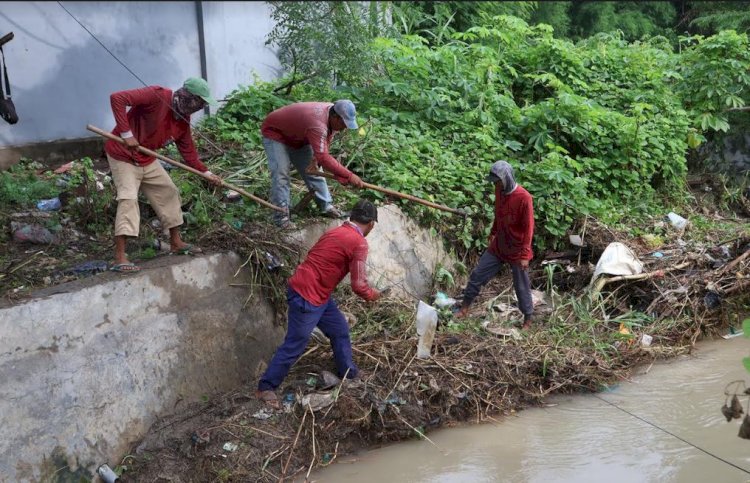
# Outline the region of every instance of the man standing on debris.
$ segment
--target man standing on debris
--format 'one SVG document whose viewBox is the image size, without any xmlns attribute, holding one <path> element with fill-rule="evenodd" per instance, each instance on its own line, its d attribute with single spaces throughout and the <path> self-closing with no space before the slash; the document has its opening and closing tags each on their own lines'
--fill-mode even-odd
<svg viewBox="0 0 750 483">
<path fill-rule="evenodd" d="M 518 301 L 518 306 L 524 316 L 523 328 L 528 329 L 532 322 L 533 307 L 528 269 L 529 263 L 533 256 L 531 245 L 534 229 L 534 217 L 532 197 L 526 190 L 515 182 L 512 165 L 505 161 L 498 161 L 492 165 L 487 180 L 495 184 L 495 219 L 491 230 L 488 248 L 481 257 L 477 266 L 472 272 L 468 283 L 464 291 L 461 306 L 455 316 L 459 318 L 467 317 L 471 304 L 485 284 L 497 274 L 503 262 L 509 263 L 511 267 L 514 287 Z"/>
<path fill-rule="evenodd" d="M 124 139 L 126 145 L 110 140 L 105 143 L 105 150 L 117 192 L 118 205 L 115 223 L 115 258 L 112 270 L 122 272 L 135 272 L 141 269 L 129 261 L 126 254 L 126 237 L 137 237 L 139 233 L 140 215 L 138 204 L 139 189 L 146 195 L 164 227 L 169 229 L 171 252 L 180 254 L 197 253 L 200 249 L 184 242 L 180 236 L 179 227 L 183 222 L 179 192 L 173 181 L 159 162 L 137 150 L 139 145 L 152 150 L 163 148 L 170 140 L 174 140 L 186 164 L 204 173 L 213 184 L 220 185 L 221 179 L 210 172 L 200 160 L 191 136 L 190 116 L 201 109 L 208 103 L 217 103 L 210 95 L 208 83 L 203 78 L 188 78 L 182 87 L 175 91 L 159 86 L 153 86 L 111 93 L 110 100 L 117 127 L 111 133 Z"/>
<path fill-rule="evenodd" d="M 272 407 L 279 408 L 279 403 L 275 390 L 282 382 L 307 345 L 313 330 L 317 325 L 330 340 L 339 377 L 356 378 L 359 371 L 353 360 L 348 322 L 331 296 L 335 288 L 346 275 L 350 272 L 352 290 L 365 301 L 376 301 L 382 296 L 381 292 L 369 286 L 366 274 L 366 264 L 368 245 L 365 238 L 371 231 L 377 221 L 377 208 L 368 200 L 359 200 L 352 209 L 349 220 L 325 233 L 310 250 L 304 262 L 300 264 L 288 282 L 287 298 L 288 302 L 288 326 L 285 339 L 274 355 L 268 367 L 258 383 L 257 397 Z"/>
<path fill-rule="evenodd" d="M 316 203 L 324 214 L 332 218 L 342 218 L 342 213 L 333 206 L 325 178 L 307 173 L 317 171 L 319 165 L 336 176 L 337 181 L 343 184 L 350 184 L 361 189 L 363 185 L 361 179 L 338 162 L 329 152 L 329 146 L 334 134 L 346 128 L 357 129 L 355 105 L 349 100 L 339 100 L 334 103 L 316 102 L 302 102 L 285 106 L 270 113 L 261 125 L 261 133 L 271 175 L 271 192 L 270 201 L 275 205 L 286 209 L 287 213 L 274 213 L 274 222 L 279 226 L 285 228 L 294 228 L 289 216 L 290 190 L 290 165 L 293 164 L 303 178 L 308 189 L 315 194 Z"/>
</svg>

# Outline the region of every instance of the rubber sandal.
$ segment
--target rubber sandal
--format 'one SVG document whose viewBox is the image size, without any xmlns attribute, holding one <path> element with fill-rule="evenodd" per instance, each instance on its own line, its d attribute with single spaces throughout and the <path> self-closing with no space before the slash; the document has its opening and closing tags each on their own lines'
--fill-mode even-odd
<svg viewBox="0 0 750 483">
<path fill-rule="evenodd" d="M 192 244 L 187 244 L 187 245 L 177 250 L 171 250 L 171 253 L 177 255 L 193 255 L 203 253 L 202 249 Z"/>
<path fill-rule="evenodd" d="M 256 391 L 256 396 L 260 401 L 264 402 L 266 406 L 277 410 L 281 408 L 280 402 L 275 392 L 271 390 L 267 390 L 263 391 Z"/>
<path fill-rule="evenodd" d="M 131 262 L 126 263 L 122 263 L 114 265 L 108 270 L 121 273 L 133 273 L 138 272 L 142 269 Z"/>
</svg>

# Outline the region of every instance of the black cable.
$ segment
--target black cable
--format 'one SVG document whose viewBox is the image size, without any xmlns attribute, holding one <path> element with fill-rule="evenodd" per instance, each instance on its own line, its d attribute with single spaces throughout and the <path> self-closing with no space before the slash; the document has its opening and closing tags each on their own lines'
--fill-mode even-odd
<svg viewBox="0 0 750 483">
<path fill-rule="evenodd" d="M 699 447 L 692 443 L 673 433 L 650 422 L 645 419 L 638 416 L 599 396 L 593 393 L 594 397 L 635 418 L 661 431 L 666 433 L 688 445 L 710 456 L 747 474 L 750 474 L 750 471 L 743 468 L 716 455 L 704 449 Z"/>
<path fill-rule="evenodd" d="M 107 52 L 125 69 L 146 87 L 149 85 L 124 63 L 82 23 L 59 1 L 55 2 L 77 23 Z M 202 134 L 199 130 L 195 129 L 193 131 L 200 137 L 224 156 L 226 153 L 219 147 Z M 168 106 L 172 112 L 176 114 L 180 119 L 186 122 L 193 127 L 189 119 L 185 119 L 183 115 L 173 108 L 173 107 L 170 103 Z M 168 104 L 163 99 L 159 98 L 161 102 Z"/>
</svg>

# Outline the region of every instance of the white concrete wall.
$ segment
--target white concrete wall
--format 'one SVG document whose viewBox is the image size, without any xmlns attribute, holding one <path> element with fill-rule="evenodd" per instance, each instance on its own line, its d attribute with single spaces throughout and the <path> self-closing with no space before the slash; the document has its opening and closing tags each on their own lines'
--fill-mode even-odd
<svg viewBox="0 0 750 483">
<path fill-rule="evenodd" d="M 265 45 L 265 38 L 274 26 L 270 17 L 271 9 L 266 2 L 218 2 L 207 1 L 203 4 L 204 30 L 208 77 L 212 90 L 216 93 L 215 98 L 222 99 L 240 85 L 250 85 L 253 81 L 253 73 L 263 80 L 269 80 L 281 76 L 281 68 L 275 50 Z"/>
<path fill-rule="evenodd" d="M 1 2 L 0 7 L 0 36 L 12 30 L 16 37 L 4 47 L 15 104 L 20 120 L 15 126 L 0 121 L 0 146 L 9 146 L 35 142 L 91 136 L 84 128 L 88 122 L 109 130 L 114 124 L 109 104 L 109 93 L 119 90 L 141 87 L 141 82 L 123 67 L 55 2 Z M 62 4 L 144 82 L 174 88 L 179 87 L 186 77 L 201 75 L 196 2 L 66 2 Z M 272 27 L 268 4 L 260 2 L 203 2 L 208 78 L 217 98 L 222 98 L 238 85 L 251 83 L 253 69 L 265 80 L 277 76 L 279 65 L 274 53 L 263 45 L 265 37 Z"/>
<path fill-rule="evenodd" d="M 242 261 L 236 255 L 213 255 L 189 259 L 182 264 L 152 267 L 157 260 L 140 273 L 122 277 L 107 274 L 51 288 L 59 293 L 0 310 L 0 429 L 0 482 L 86 481 L 103 462 L 114 467 L 130 449 L 130 442 L 140 439 L 159 415 L 179 409 L 183 403 L 199 400 L 201 396 L 238 387 L 245 379 L 257 377 L 257 364 L 266 362 L 283 334 L 283 328 L 274 324 L 275 310 L 257 295 L 252 308 L 242 308 L 249 292 L 247 287 L 229 287 L 230 283 L 249 283 L 246 273 L 233 277 Z"/>
</svg>

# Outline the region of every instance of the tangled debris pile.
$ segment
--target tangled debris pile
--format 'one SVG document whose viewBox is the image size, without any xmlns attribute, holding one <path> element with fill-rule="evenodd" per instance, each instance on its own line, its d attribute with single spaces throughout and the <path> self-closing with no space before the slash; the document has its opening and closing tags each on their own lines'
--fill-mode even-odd
<svg viewBox="0 0 750 483">
<path fill-rule="evenodd" d="M 645 267 L 641 274 L 608 278 L 597 295 L 589 288 L 593 265 L 614 236 L 623 235 L 592 222 L 585 245 L 566 255 L 547 253 L 549 262 L 532 271 L 532 282 L 538 289 L 540 322 L 532 331 L 518 335 L 488 329 L 494 325 L 510 327 L 515 317 L 509 272 L 496 279 L 479 297 L 469 321 L 454 321 L 448 309 L 440 310 L 440 323 L 430 359 L 418 359 L 413 301 L 389 300 L 369 309 L 346 289 L 339 294 L 340 306 L 361 322 L 353 328 L 355 357 L 365 375 L 361 381 L 332 384 L 325 374 L 334 368 L 328 344 L 314 339 L 281 388 L 283 410 L 275 413 L 254 398 L 254 378 L 244 387 L 206 402 L 194 403 L 186 412 L 169 416 L 157 423 L 127 459 L 126 481 L 209 481 L 215 479 L 245 481 L 281 481 L 309 474 L 314 468 L 330 464 L 340 455 L 363 447 L 416 437 L 427 439 L 429 429 L 461 422 L 491 420 L 538 403 L 552 393 L 597 391 L 621 380 L 636 363 L 689 352 L 697 337 L 726 330 L 733 303 L 746 302 L 750 267 L 750 234 L 712 246 L 683 241 L 680 232 L 656 251 L 640 238 L 626 240 Z M 709 294 L 719 296 L 717 305 Z"/>
</svg>

